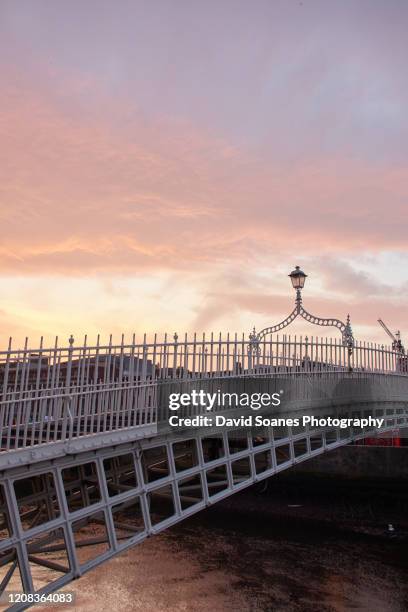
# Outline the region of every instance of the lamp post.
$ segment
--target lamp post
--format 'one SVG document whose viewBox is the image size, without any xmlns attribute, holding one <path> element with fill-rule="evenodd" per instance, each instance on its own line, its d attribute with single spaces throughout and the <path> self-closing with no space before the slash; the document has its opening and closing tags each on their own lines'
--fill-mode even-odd
<svg viewBox="0 0 408 612">
<path fill-rule="evenodd" d="M 301 291 L 304 287 L 307 276 L 300 268 L 298 265 L 288 276 L 290 277 L 293 287 L 296 291 L 296 304 L 299 310 L 302 300 Z"/>
</svg>

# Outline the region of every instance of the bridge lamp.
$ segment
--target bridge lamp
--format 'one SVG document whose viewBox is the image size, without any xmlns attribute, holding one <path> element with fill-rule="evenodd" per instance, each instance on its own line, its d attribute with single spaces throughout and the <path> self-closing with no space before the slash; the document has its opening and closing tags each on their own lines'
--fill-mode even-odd
<svg viewBox="0 0 408 612">
<path fill-rule="evenodd" d="M 296 266 L 295 270 L 292 271 L 289 275 L 290 278 L 294 289 L 297 290 L 303 289 L 307 275 L 301 270 L 299 266 Z"/>
</svg>

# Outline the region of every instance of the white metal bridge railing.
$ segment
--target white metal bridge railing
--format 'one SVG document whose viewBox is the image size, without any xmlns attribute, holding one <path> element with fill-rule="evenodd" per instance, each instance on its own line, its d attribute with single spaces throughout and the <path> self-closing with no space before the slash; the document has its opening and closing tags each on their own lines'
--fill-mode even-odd
<svg viewBox="0 0 408 612">
<path fill-rule="evenodd" d="M 113 344 L 111 336 L 108 344 L 101 344 L 99 336 L 96 344 L 88 346 L 86 336 L 82 346 L 75 346 L 71 336 L 68 347 L 60 347 L 57 340 L 52 348 L 45 347 L 42 339 L 38 348 L 29 348 L 27 339 L 23 348 L 13 348 L 11 338 L 7 350 L 0 352 L 0 450 L 10 450 L 89 435 L 126 429 L 153 422 L 156 417 L 156 385 L 168 379 L 186 380 L 263 375 L 272 376 L 280 374 L 293 375 L 306 372 L 321 373 L 349 371 L 407 375 L 407 358 L 390 347 L 364 342 L 355 342 L 352 351 L 339 340 L 290 336 L 272 336 L 258 340 L 254 334 L 238 336 L 193 335 L 189 340 L 186 334 L 181 341 L 176 334 L 170 340 L 166 334 L 160 342 L 156 334 L 151 342 L 144 336 L 142 342 L 125 343 L 123 335 L 120 344 Z"/>
<path fill-rule="evenodd" d="M 150 382 L 138 383 L 124 383 L 100 384 L 79 388 L 32 389 L 24 391 L 13 391 L 7 394 L 7 399 L 0 403 L 0 431 L 1 451 L 7 451 L 60 441 L 67 441 L 84 436 L 111 432 L 151 424 L 156 421 L 156 386 Z"/>
</svg>

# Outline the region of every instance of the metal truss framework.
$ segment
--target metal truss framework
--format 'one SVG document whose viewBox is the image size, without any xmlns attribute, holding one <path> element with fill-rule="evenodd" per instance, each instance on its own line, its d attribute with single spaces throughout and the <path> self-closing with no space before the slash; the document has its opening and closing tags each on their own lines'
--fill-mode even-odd
<svg viewBox="0 0 408 612">
<path fill-rule="evenodd" d="M 267 428 L 255 431 L 243 429 L 205 433 L 201 430 L 183 437 L 158 436 L 154 439 L 137 441 L 63 457 L 31 465 L 24 465 L 2 472 L 0 480 L 0 590 L 51 593 L 111 557 L 192 514 L 254 483 L 305 460 L 368 435 L 373 435 L 372 430 L 346 429 Z M 408 412 L 406 402 L 375 409 L 376 416 L 385 416 L 384 432 L 408 425 Z M 338 416 L 356 418 L 368 415 L 367 404 L 337 410 Z M 8 609 L 15 611 L 24 609 L 27 605 L 16 605 Z"/>
</svg>

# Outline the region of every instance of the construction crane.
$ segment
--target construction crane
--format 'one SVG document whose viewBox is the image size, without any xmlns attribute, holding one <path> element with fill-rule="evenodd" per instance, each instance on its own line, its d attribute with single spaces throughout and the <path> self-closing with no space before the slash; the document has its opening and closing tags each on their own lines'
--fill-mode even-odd
<svg viewBox="0 0 408 612">
<path fill-rule="evenodd" d="M 405 349 L 402 343 L 401 338 L 400 331 L 396 331 L 395 335 L 391 332 L 387 326 L 382 320 L 383 319 L 378 319 L 378 321 L 384 330 L 391 339 L 392 341 L 392 346 L 393 350 L 398 352 L 402 354 L 403 356 L 405 353 Z"/>
</svg>

